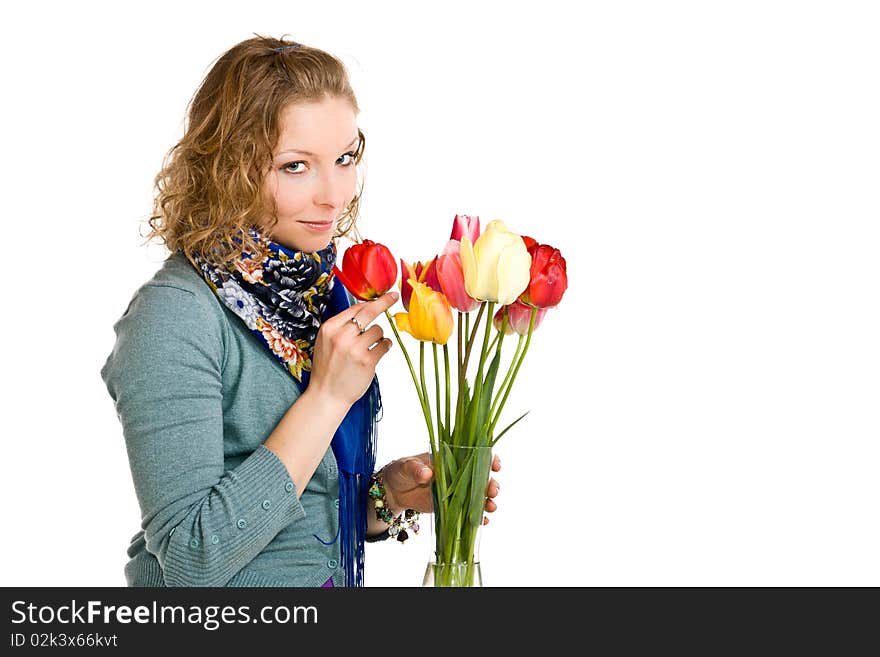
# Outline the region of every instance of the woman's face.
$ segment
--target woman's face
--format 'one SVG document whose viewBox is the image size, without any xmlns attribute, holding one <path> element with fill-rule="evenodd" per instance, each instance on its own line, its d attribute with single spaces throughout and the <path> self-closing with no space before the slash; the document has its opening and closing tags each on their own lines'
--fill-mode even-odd
<svg viewBox="0 0 880 657">
<path fill-rule="evenodd" d="M 291 104 L 281 111 L 279 140 L 273 152 L 273 165 L 265 180 L 264 193 L 274 196 L 279 221 L 268 237 L 288 248 L 308 252 L 320 251 L 330 243 L 339 218 L 355 195 L 357 179 L 354 157 L 359 139 L 356 117 L 351 106 L 345 99 L 326 98 L 319 102 Z"/>
</svg>

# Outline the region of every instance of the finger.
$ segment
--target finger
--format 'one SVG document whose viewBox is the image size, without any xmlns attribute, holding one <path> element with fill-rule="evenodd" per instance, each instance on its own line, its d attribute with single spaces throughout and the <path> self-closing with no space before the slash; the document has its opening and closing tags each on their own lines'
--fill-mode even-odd
<svg viewBox="0 0 880 657">
<path fill-rule="evenodd" d="M 397 292 L 391 291 L 373 300 L 360 305 L 361 307 L 357 315 L 357 317 L 363 327 L 367 325 L 396 302 L 399 296 Z"/>
<path fill-rule="evenodd" d="M 489 524 L 489 518 L 484 516 L 482 524 L 484 525 L 484 526 Z"/>
<path fill-rule="evenodd" d="M 324 324 L 331 324 L 338 328 L 346 322 L 350 322 L 353 317 L 357 316 L 361 326 L 365 326 L 386 309 L 395 303 L 399 297 L 399 293 L 395 291 L 389 291 L 389 292 L 374 300 L 366 302 L 356 303 L 325 321 Z M 360 314 L 378 302 L 387 304 L 380 310 L 371 316 Z"/>
<path fill-rule="evenodd" d="M 497 481 L 493 478 L 491 478 L 487 487 L 487 496 L 491 498 L 496 497 L 500 491 L 500 486 Z"/>
<path fill-rule="evenodd" d="M 496 472 L 500 471 L 501 467 L 500 457 L 496 453 L 493 458 L 492 465 L 491 467 L 492 471 Z"/>
<path fill-rule="evenodd" d="M 406 462 L 406 469 L 412 480 L 419 484 L 425 484 L 429 482 L 433 475 L 432 469 L 420 459 L 416 458 L 412 458 Z"/>
<path fill-rule="evenodd" d="M 390 350 L 393 344 L 392 340 L 388 338 L 383 338 L 374 346 L 368 350 L 370 355 L 372 356 L 372 364 L 374 368 L 380 359 Z"/>
<path fill-rule="evenodd" d="M 485 510 L 490 513 L 496 511 L 498 507 L 496 503 L 492 500 L 488 499 L 485 504 Z"/>
<path fill-rule="evenodd" d="M 359 342 L 368 348 L 376 343 L 384 337 L 384 333 L 381 327 L 377 325 L 373 325 L 367 329 L 357 337 Z"/>
</svg>

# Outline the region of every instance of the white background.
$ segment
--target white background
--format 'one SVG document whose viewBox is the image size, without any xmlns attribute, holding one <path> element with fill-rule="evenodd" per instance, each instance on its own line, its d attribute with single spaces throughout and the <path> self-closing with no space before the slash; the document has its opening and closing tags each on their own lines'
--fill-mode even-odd
<svg viewBox="0 0 880 657">
<path fill-rule="evenodd" d="M 152 182 L 164 154 L 182 134 L 185 106 L 216 56 L 253 33 L 288 37 L 330 51 L 347 63 L 362 111 L 358 123 L 367 136 L 362 232 L 409 260 L 426 259 L 443 245 L 456 212 L 503 219 L 511 228 L 563 249 L 571 288 L 538 332 L 507 408 L 510 419 L 531 408 L 530 416 L 502 440 L 499 509 L 482 537 L 483 572 L 487 585 L 880 585 L 878 510 L 880 355 L 878 180 L 880 173 L 880 20 L 871 2 L 784 2 L 444 3 L 421 9 L 408 2 L 152 2 L 120 9 L 117 3 L 44 3 L 8 16 L 2 28 L 4 289 L 1 585 L 124 585 L 125 549 L 141 523 L 118 418 L 98 372 L 114 344 L 113 324 L 166 255 L 160 246 L 144 247 L 138 233 L 151 208 Z M 393 351 L 380 365 L 386 409 L 379 461 L 425 450 L 428 443 L 401 354 Z M 368 546 L 368 585 L 418 586 L 431 549 L 427 533 L 405 544 Z"/>
</svg>

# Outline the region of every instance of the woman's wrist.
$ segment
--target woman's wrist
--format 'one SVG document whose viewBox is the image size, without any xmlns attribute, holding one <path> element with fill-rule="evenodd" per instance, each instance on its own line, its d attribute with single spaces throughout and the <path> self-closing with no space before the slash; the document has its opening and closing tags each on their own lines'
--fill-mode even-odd
<svg viewBox="0 0 880 657">
<path fill-rule="evenodd" d="M 304 397 L 310 400 L 318 412 L 320 412 L 322 417 L 338 418 L 338 424 L 340 424 L 350 409 L 351 405 L 340 399 L 319 386 L 308 385 L 300 397 Z"/>
<path fill-rule="evenodd" d="M 409 536 L 408 532 L 417 533 L 419 529 L 418 521 L 419 513 L 411 509 L 403 509 L 399 508 L 384 480 L 384 467 L 372 476 L 369 485 L 368 496 L 377 522 L 380 526 L 384 525 L 387 529 L 388 535 L 403 543 Z"/>
</svg>

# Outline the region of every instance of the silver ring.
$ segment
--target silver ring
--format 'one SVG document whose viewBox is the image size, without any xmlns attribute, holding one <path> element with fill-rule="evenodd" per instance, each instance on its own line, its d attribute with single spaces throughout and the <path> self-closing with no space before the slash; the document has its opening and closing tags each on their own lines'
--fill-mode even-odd
<svg viewBox="0 0 880 657">
<path fill-rule="evenodd" d="M 359 330 L 359 333 L 362 334 L 364 333 L 366 329 L 359 323 L 356 317 L 352 317 L 350 321 L 356 325 Z"/>
</svg>

